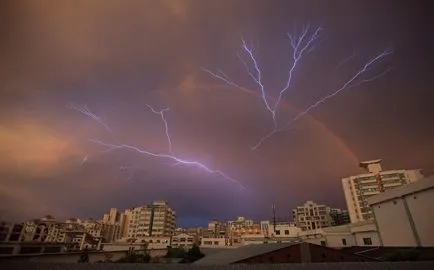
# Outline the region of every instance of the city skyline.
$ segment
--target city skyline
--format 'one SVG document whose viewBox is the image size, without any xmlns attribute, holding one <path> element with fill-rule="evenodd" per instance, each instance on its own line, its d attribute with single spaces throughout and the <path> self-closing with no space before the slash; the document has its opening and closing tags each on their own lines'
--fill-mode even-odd
<svg viewBox="0 0 434 270">
<path fill-rule="evenodd" d="M 292 209 L 308 199 L 337 208 L 346 208 L 340 179 L 363 172 L 357 165 L 361 160 L 384 159 L 384 169 L 423 169 L 426 176 L 434 173 L 434 164 L 430 156 L 434 149 L 434 130 L 423 118 L 429 117 L 431 108 L 430 90 L 434 82 L 430 73 L 433 38 L 423 33 L 431 20 L 422 4 L 393 2 L 335 1 L 336 7 L 330 10 L 330 3 L 297 1 L 241 1 L 205 2 L 193 1 L 133 1 L 127 6 L 112 1 L 98 2 L 77 1 L 73 3 L 65 1 L 5 1 L 0 4 L 0 38 L 8 41 L 0 45 L 0 84 L 0 142 L 0 215 L 12 220 L 49 214 L 56 217 L 97 216 L 114 206 L 123 209 L 160 199 L 168 200 L 180 217 L 179 224 L 193 224 L 217 217 L 227 219 L 241 214 L 257 220 L 272 218 L 271 204 L 276 204 L 277 217 L 289 216 Z M 349 89 L 313 110 L 293 124 L 293 129 L 276 135 L 254 152 L 250 148 L 274 126 L 261 100 L 211 77 L 203 69 L 222 70 L 234 81 L 259 95 L 259 90 L 249 77 L 236 55 L 240 52 L 241 38 L 254 48 L 264 72 L 264 79 L 270 87 L 269 95 L 275 98 L 291 64 L 291 47 L 286 34 L 302 30 L 304 25 L 322 28 L 322 42 L 304 59 L 294 74 L 294 82 L 281 104 L 280 117 L 286 121 L 299 114 L 313 102 L 329 94 L 350 78 L 369 58 L 388 48 L 393 48 L 393 55 L 376 67 L 370 75 L 375 76 L 390 68 L 388 73 L 374 81 Z M 169 108 L 165 115 L 170 127 L 173 151 L 180 158 L 199 161 L 214 170 L 220 170 L 242 184 L 246 190 L 241 190 L 221 176 L 188 166 L 174 166 L 173 160 L 151 158 L 120 148 L 104 153 L 108 148 L 92 143 L 90 139 L 113 143 L 119 140 L 159 153 L 168 151 L 163 123 L 158 115 L 146 108 L 146 103 L 158 111 Z M 79 104 L 100 118 L 95 119 L 71 109 L 70 104 Z"/>
</svg>

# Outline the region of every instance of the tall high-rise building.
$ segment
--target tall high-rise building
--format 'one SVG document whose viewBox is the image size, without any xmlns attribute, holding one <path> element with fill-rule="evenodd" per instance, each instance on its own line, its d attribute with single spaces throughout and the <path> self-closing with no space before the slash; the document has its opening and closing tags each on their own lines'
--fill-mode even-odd
<svg viewBox="0 0 434 270">
<path fill-rule="evenodd" d="M 130 223 L 132 216 L 132 210 L 130 209 L 126 209 L 120 216 L 120 238 L 127 238 L 130 225 Z"/>
<path fill-rule="evenodd" d="M 317 229 L 331 226 L 333 224 L 333 220 L 330 214 L 331 208 L 324 205 L 319 205 L 312 201 L 307 201 L 303 206 L 299 206 L 295 209 L 293 209 L 293 218 L 296 225 L 298 227 L 303 231 L 309 230 L 313 230 Z"/>
<path fill-rule="evenodd" d="M 176 215 L 174 211 L 170 208 L 166 202 L 162 201 L 154 201 L 153 204 L 145 206 L 135 208 L 131 210 L 131 218 L 129 227 L 128 232 L 128 238 L 133 239 L 138 239 L 146 237 L 150 237 L 169 236 L 173 235 L 176 227 L 175 220 L 176 222 Z"/>
<path fill-rule="evenodd" d="M 118 212 L 116 208 L 111 208 L 109 212 L 105 214 L 104 214 L 102 222 L 106 224 L 111 224 L 113 225 L 119 222 L 120 220 L 121 213 Z"/>
<path fill-rule="evenodd" d="M 366 170 L 366 173 L 348 177 L 342 179 L 342 183 L 351 223 L 372 219 L 372 213 L 370 207 L 368 206 L 367 199 L 373 196 L 394 188 L 411 183 L 423 178 L 423 176 L 419 170 L 394 170 L 382 171 L 382 159 L 360 162 L 360 166 Z"/>
</svg>

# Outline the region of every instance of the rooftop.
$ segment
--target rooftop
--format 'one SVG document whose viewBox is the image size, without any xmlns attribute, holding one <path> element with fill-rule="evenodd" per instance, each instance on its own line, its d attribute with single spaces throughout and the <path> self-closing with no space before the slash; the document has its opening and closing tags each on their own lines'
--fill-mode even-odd
<svg viewBox="0 0 434 270">
<path fill-rule="evenodd" d="M 242 270 L 246 269 L 263 270 L 279 270 L 283 269 L 302 270 L 339 270 L 348 269 L 355 270 L 376 269 L 380 270 L 384 269 L 405 270 L 427 270 L 434 269 L 434 262 L 365 262 L 343 263 L 323 263 L 301 264 L 248 264 L 226 265 L 218 265 L 210 266 L 182 264 L 135 264 L 131 263 L 125 264 L 108 264 L 104 263 L 94 264 L 48 263 L 24 263 L 0 262 L 1 270 L 41 269 L 48 270 L 58 270 L 62 269 L 75 270 L 89 269 L 96 270 L 104 270 L 108 269 L 113 270 L 160 270 L 164 269 L 177 270 Z"/>
<path fill-rule="evenodd" d="M 382 162 L 382 159 L 375 159 L 377 160 L 362 161 L 359 164 L 359 166 L 362 166 L 360 167 L 365 166 L 371 164 L 377 164 Z"/>
<path fill-rule="evenodd" d="M 255 244 L 244 246 L 238 248 L 225 250 L 217 253 L 211 254 L 196 262 L 193 264 L 202 265 L 229 264 L 238 261 L 259 255 L 267 253 L 288 247 L 294 244 L 290 243 L 270 243 L 268 244 Z"/>
</svg>

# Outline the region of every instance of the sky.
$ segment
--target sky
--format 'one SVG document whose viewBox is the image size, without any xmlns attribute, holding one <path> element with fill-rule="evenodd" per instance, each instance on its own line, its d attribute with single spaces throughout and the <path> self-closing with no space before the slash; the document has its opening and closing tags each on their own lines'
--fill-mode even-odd
<svg viewBox="0 0 434 270">
<path fill-rule="evenodd" d="M 99 218 L 112 207 L 122 209 L 148 204 L 154 200 L 166 200 L 177 213 L 179 226 L 203 225 L 210 218 L 229 220 L 241 215 L 257 220 L 272 218 L 271 204 L 275 203 L 278 219 L 289 220 L 292 208 L 310 199 L 334 207 L 346 208 L 340 179 L 363 172 L 358 166 L 359 161 L 381 158 L 385 169 L 424 169 L 425 174 L 434 173 L 434 135 L 433 78 L 434 37 L 429 32 L 433 17 L 425 1 L 318 1 L 240 0 L 236 1 L 164 0 L 117 1 L 105 0 L 46 0 L 32 1 L 0 1 L 0 219 L 23 220 L 50 214 L 60 219 L 70 217 Z M 275 134 L 255 151 L 250 148 L 273 128 L 273 120 L 261 97 L 261 88 L 252 80 L 238 55 L 248 62 L 248 56 L 242 50 L 242 39 L 252 49 L 259 64 L 268 102 L 273 103 L 286 82 L 293 61 L 291 44 L 287 34 L 299 35 L 306 25 L 311 30 L 322 29 L 311 50 L 298 62 L 288 89 L 279 104 L 278 124 L 282 126 L 320 99 L 334 92 L 359 71 L 368 60 L 387 49 L 394 51 L 370 68 L 356 83 L 386 73 L 376 79 L 345 90 L 315 108 L 292 123 L 289 130 Z M 184 166 L 169 158 L 155 158 L 124 147 L 110 148 L 94 142 L 132 146 L 155 153 L 170 154 L 162 119 L 147 108 L 146 103 L 158 110 L 169 108 L 165 113 L 176 158 L 200 162 L 213 170 L 220 170 L 238 182 L 234 183 L 217 173 L 210 173 L 197 166 Z M 203 69 L 221 70 L 235 83 L 243 87 L 243 91 L 211 76 Z M 97 119 L 71 108 L 71 104 L 87 108 Z"/>
</svg>

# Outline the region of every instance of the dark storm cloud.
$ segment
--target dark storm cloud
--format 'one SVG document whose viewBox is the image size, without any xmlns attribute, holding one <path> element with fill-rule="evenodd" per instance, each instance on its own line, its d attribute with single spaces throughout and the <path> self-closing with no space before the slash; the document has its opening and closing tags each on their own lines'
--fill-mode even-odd
<svg viewBox="0 0 434 270">
<path fill-rule="evenodd" d="M 245 214 L 257 218 L 269 218 L 271 202 L 277 203 L 279 215 L 288 219 L 290 208 L 309 199 L 344 207 L 339 178 L 359 172 L 356 159 L 384 158 L 387 168 L 434 168 L 430 154 L 434 148 L 431 138 L 434 131 L 423 118 L 429 116 L 432 63 L 428 60 L 433 48 L 432 38 L 426 34 L 429 25 L 427 9 L 410 2 L 397 4 L 393 1 L 252 1 L 127 1 L 48 1 L 3 1 L 1 5 L 0 124 L 1 186 L 1 213 L 10 217 L 27 217 L 51 213 L 58 216 L 99 216 L 110 207 L 126 208 L 147 203 L 155 199 L 166 199 L 171 203 L 184 223 L 216 217 L 227 218 Z M 394 47 L 394 57 L 372 71 L 375 75 L 390 66 L 394 69 L 381 80 L 347 91 L 311 113 L 315 119 L 307 117 L 295 124 L 298 129 L 277 135 L 258 152 L 252 152 L 249 147 L 272 127 L 270 120 L 258 98 L 221 84 L 200 71 L 202 66 L 222 69 L 235 80 L 253 91 L 257 91 L 236 56 L 241 35 L 256 45 L 267 83 L 272 86 L 272 96 L 283 83 L 288 70 L 290 53 L 286 33 L 305 23 L 324 26 L 323 41 L 295 74 L 294 86 L 287 97 L 293 106 L 284 105 L 281 112 L 282 118 L 289 119 L 314 100 L 329 93 L 345 80 L 370 56 L 387 47 Z M 161 152 L 167 150 L 159 117 L 145 110 L 145 102 L 159 108 L 170 107 L 168 117 L 176 154 L 189 159 L 199 159 L 214 168 L 221 169 L 242 182 L 248 191 L 242 192 L 220 177 L 180 166 L 173 167 L 172 163 L 121 150 L 101 153 L 102 148 L 89 143 L 89 137 L 112 143 L 113 138 L 98 124 L 66 107 L 71 102 L 84 104 L 107 120 L 119 140 Z M 338 63 L 353 53 L 355 58 L 342 68 L 337 68 Z M 80 166 L 85 155 L 89 160 Z"/>
</svg>

